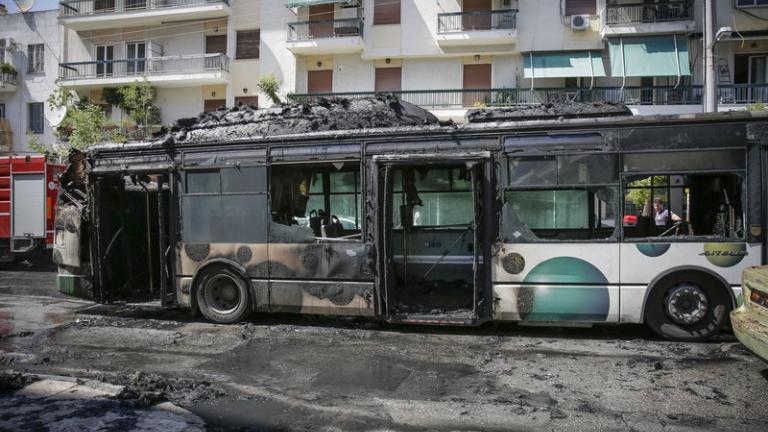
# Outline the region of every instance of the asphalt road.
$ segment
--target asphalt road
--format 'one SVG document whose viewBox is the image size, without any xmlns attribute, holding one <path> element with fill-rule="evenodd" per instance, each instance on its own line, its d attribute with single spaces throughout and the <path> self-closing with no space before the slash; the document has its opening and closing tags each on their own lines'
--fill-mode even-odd
<svg viewBox="0 0 768 432">
<path fill-rule="evenodd" d="M 68 419 L 37 413 L 35 427 L 66 430 L 66 420 L 86 416 L 79 429 L 154 430 L 160 425 L 179 425 L 151 410 L 154 404 L 167 400 L 200 416 L 209 430 L 399 430 L 511 430 L 768 431 L 764 403 L 768 398 L 768 367 L 727 334 L 710 343 L 675 343 L 658 340 L 641 326 L 568 329 L 496 325 L 473 328 L 399 327 L 369 321 L 293 316 L 263 316 L 233 327 L 213 325 L 179 311 L 163 311 L 151 305 L 97 305 L 56 294 L 51 269 L 19 267 L 0 270 L 0 358 L 6 382 L 11 373 L 71 377 L 124 386 L 126 390 L 105 400 L 82 398 L 67 403 L 82 404 L 79 410 L 67 405 Z M 6 389 L 0 396 L 0 430 L 29 427 L 29 400 Z M 38 398 L 42 410 L 62 402 Z"/>
</svg>

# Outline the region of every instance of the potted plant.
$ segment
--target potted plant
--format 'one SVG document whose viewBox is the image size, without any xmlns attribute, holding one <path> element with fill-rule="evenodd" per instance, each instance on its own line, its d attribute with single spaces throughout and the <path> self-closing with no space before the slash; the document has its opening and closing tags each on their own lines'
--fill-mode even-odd
<svg viewBox="0 0 768 432">
<path fill-rule="evenodd" d="M 13 76 L 17 76 L 17 72 L 15 68 L 9 63 L 3 63 L 1 64 L 0 65 L 0 73 L 9 75 Z"/>
</svg>

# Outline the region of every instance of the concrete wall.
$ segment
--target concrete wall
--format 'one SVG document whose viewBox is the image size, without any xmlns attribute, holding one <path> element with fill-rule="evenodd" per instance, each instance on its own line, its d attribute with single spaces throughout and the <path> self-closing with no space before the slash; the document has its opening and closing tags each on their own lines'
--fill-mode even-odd
<svg viewBox="0 0 768 432">
<path fill-rule="evenodd" d="M 13 38 L 18 45 L 18 49 L 10 54 L 13 63 L 18 73 L 18 89 L 14 92 L 0 92 L 0 103 L 5 104 L 6 116 L 10 123 L 13 133 L 13 144 L 12 151 L 16 153 L 25 153 L 30 151 L 27 144 L 29 139 L 26 135 L 28 127 L 28 102 L 45 102 L 56 87 L 55 82 L 58 70 L 59 46 L 59 29 L 57 17 L 58 11 L 46 11 L 23 14 L 16 13 L 0 17 L 0 38 Z M 27 72 L 27 45 L 45 43 L 44 73 L 31 74 Z M 36 136 L 42 144 L 53 144 L 55 140 L 52 129 L 45 121 L 45 133 Z"/>
</svg>

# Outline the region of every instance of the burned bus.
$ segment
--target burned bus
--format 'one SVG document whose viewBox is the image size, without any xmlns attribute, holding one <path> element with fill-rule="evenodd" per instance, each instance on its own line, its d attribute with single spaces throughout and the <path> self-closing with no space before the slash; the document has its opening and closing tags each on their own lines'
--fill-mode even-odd
<svg viewBox="0 0 768 432">
<path fill-rule="evenodd" d="M 644 323 L 666 339 L 704 339 L 720 331 L 737 301 L 741 270 L 765 262 L 765 180 L 768 115 L 748 112 L 674 116 L 511 119 L 481 112 L 464 125 L 441 124 L 430 114 L 398 101 L 376 99 L 278 107 L 265 110 L 234 108 L 179 122 L 165 137 L 144 144 L 100 146 L 73 156 L 62 182 L 56 225 L 54 259 L 59 266 L 58 285 L 63 292 L 105 303 L 159 299 L 162 305 L 187 308 L 216 323 L 234 323 L 253 313 L 276 312 L 362 316 L 403 323 L 470 325 L 496 320 L 536 324 L 587 325 L 602 323 Z"/>
</svg>

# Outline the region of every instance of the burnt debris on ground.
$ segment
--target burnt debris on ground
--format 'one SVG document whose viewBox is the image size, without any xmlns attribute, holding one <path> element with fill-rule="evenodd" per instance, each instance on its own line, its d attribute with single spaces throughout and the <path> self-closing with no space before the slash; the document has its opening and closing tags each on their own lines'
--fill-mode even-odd
<svg viewBox="0 0 768 432">
<path fill-rule="evenodd" d="M 253 137 L 278 136 L 327 131 L 434 125 L 439 124 L 438 119 L 427 110 L 389 95 L 382 95 L 372 98 L 348 99 L 342 98 L 320 99 L 315 103 L 300 104 L 296 103 L 278 105 L 264 109 L 257 109 L 251 106 L 240 106 L 203 113 L 195 118 L 180 119 L 161 140 L 164 145 L 215 142 Z"/>
<path fill-rule="evenodd" d="M 216 399 L 225 396 L 226 392 L 206 381 L 200 381 L 184 378 L 170 378 L 150 373 L 138 372 L 134 374 L 119 374 L 112 378 L 106 379 L 110 383 L 124 386 L 123 390 L 115 398 L 136 407 L 148 407 L 164 401 L 169 401 L 179 405 L 187 405 Z"/>
<path fill-rule="evenodd" d="M 604 102 L 585 103 L 573 102 L 550 102 L 538 105 L 527 105 L 503 107 L 488 109 L 472 109 L 467 112 L 466 116 L 468 123 L 476 123 L 510 121 L 541 120 L 564 118 L 586 118 L 632 116 L 632 112 L 626 105 L 618 103 Z"/>
</svg>

